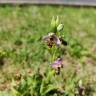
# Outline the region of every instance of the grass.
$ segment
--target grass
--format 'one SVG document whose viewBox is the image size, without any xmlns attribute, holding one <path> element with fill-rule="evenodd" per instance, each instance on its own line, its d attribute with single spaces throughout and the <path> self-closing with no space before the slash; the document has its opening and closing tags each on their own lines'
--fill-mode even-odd
<svg viewBox="0 0 96 96">
<path fill-rule="evenodd" d="M 93 57 L 88 56 L 83 58 L 88 64 L 86 64 L 86 69 L 89 68 L 86 72 L 88 71 L 90 75 L 90 73 L 91 71 L 96 73 L 95 69 L 96 67 L 96 60 L 95 56 L 96 52 L 96 31 L 95 33 L 96 27 L 96 9 L 89 7 L 91 8 L 78 7 L 80 8 L 74 7 L 54 6 L 34 6 L 36 5 L 30 6 L 32 5 L 26 6 L 11 6 L 7 5 L 3 6 L 0 6 L 0 44 L 1 56 L 3 51 L 7 54 L 2 57 L 4 57 L 4 61 L 0 60 L 0 78 L 1 86 L 4 82 L 5 85 L 3 89 L 1 87 L 0 89 L 3 90 L 4 90 L 6 85 L 5 82 L 10 82 L 14 73 L 17 73 L 18 71 L 25 70 L 32 68 L 33 70 L 39 66 L 41 66 L 43 69 L 48 63 L 48 53 L 42 45 L 41 38 L 50 31 L 50 20 L 51 20 L 53 16 L 59 16 L 59 17 L 61 21 L 64 25 L 64 29 L 63 33 L 69 38 L 66 38 L 66 40 L 70 40 L 70 38 L 74 38 L 77 41 L 92 54 Z M 77 59 L 72 57 L 72 56 L 67 57 L 69 58 L 65 57 L 65 62 L 69 62 L 69 65 L 75 61 L 77 61 Z M 79 58 L 79 62 L 81 59 L 82 58 Z"/>
</svg>

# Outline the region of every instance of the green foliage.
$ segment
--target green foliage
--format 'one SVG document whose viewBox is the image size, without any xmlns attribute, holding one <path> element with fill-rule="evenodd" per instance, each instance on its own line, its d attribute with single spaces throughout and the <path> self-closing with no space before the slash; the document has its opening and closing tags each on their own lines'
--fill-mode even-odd
<svg viewBox="0 0 96 96">
<path fill-rule="evenodd" d="M 82 55 L 83 50 L 84 52 L 85 50 L 81 44 L 75 39 L 72 39 L 69 43 L 69 52 L 71 56 L 74 56 L 78 58 L 82 57 L 83 53 Z"/>
<path fill-rule="evenodd" d="M 20 83 L 16 84 L 16 83 L 13 79 L 12 82 L 12 87 L 11 94 L 14 96 L 56 96 L 54 95 L 59 96 L 76 96 L 74 95 L 79 96 L 91 96 L 91 95 L 93 96 L 94 91 L 93 86 L 87 79 L 89 77 L 86 77 L 86 79 L 84 79 L 85 77 L 81 79 L 78 74 L 77 75 L 73 68 L 72 70 L 71 68 L 71 72 L 70 73 L 70 68 L 66 73 L 63 69 L 60 75 L 56 75 L 54 70 L 50 69 L 51 68 L 46 68 L 46 71 L 42 74 L 41 75 L 39 68 L 35 73 L 29 74 L 30 73 L 23 74 L 22 73 L 21 78 L 18 82 Z M 84 94 L 85 95 L 80 95 L 80 94 Z M 67 79 L 66 77 L 67 75 Z"/>
<path fill-rule="evenodd" d="M 19 83 L 16 83 L 15 77 L 13 80 L 12 78 L 12 83 L 11 94 L 14 96 L 88 96 L 93 95 L 93 90 L 90 83 L 86 83 L 82 80 L 85 80 L 79 76 L 78 72 L 76 72 L 75 68 L 71 68 L 71 66 L 66 72 L 64 68 L 61 68 L 62 59 L 60 62 L 59 59 L 56 61 L 55 62 L 57 62 L 53 64 L 58 67 L 55 67 L 51 64 L 50 64 L 51 66 L 48 65 L 46 68 L 46 69 L 41 75 L 40 68 L 37 68 L 34 73 L 27 73 L 21 74 L 21 78 L 17 81 Z M 54 17 L 52 20 L 51 26 L 54 28 L 52 29 L 56 28 L 52 34 L 53 35 L 50 35 L 51 33 L 47 36 L 44 37 L 44 40 L 50 40 L 46 42 L 48 43 L 52 43 L 52 44 L 51 48 L 48 44 L 48 47 L 45 49 L 48 49 L 49 53 L 50 53 L 51 59 L 49 58 L 51 63 L 55 61 L 54 60 L 59 57 L 59 58 L 64 56 L 61 55 L 65 55 L 67 54 L 62 54 L 62 50 L 65 46 L 62 47 L 63 43 L 59 43 L 58 47 L 57 45 L 57 41 L 60 39 L 61 40 L 58 36 L 60 36 L 59 31 L 62 31 L 60 30 L 63 29 L 62 25 L 59 25 L 59 22 L 57 27 L 57 25 L 58 17 L 55 21 Z M 67 50 L 70 54 L 71 55 L 76 57 L 79 58 L 82 56 L 82 50 L 84 50 L 84 49 L 75 39 L 71 39 L 73 40 L 68 43 L 69 48 L 68 46 L 69 49 Z M 27 54 L 26 52 L 29 51 L 24 49 L 25 50 L 21 50 L 23 56 L 21 56 L 23 59 L 25 61 Z M 54 36 L 52 38 L 53 41 L 51 42 L 50 36 Z M 54 43 L 54 37 L 56 41 Z M 59 64 L 59 66 L 55 65 L 58 64 Z M 53 66 L 52 68 L 50 67 Z M 86 76 L 85 78 L 87 78 Z M 87 80 L 86 82 L 88 82 Z M 58 28 L 58 31 L 57 29 Z M 43 48 L 43 45 L 42 46 Z M 57 71 L 59 72 L 56 72 Z"/>
<path fill-rule="evenodd" d="M 4 59 L 7 57 L 7 52 L 5 50 L 1 49 L 0 50 L 0 67 L 2 67 L 4 65 L 5 61 Z"/>
<path fill-rule="evenodd" d="M 51 94 L 55 94 L 58 90 L 58 86 L 57 88 L 55 84 L 54 86 L 54 83 L 52 79 L 54 75 L 54 71 L 50 70 L 51 71 L 47 72 L 46 76 L 42 76 L 39 71 L 38 69 L 34 74 L 33 73 L 31 77 L 29 74 L 24 75 L 26 76 L 23 75 L 23 76 L 19 82 L 18 86 L 14 80 L 13 79 L 12 86 L 12 94 L 15 96 L 51 96 Z M 52 90 L 53 92 L 50 94 L 50 93 Z"/>
</svg>

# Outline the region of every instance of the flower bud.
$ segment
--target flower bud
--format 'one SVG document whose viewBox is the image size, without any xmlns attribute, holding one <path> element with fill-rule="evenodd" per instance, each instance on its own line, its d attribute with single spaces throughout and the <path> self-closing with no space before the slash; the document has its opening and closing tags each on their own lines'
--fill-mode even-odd
<svg viewBox="0 0 96 96">
<path fill-rule="evenodd" d="M 83 85 L 83 83 L 81 79 L 79 82 L 79 87 L 82 87 Z"/>
<path fill-rule="evenodd" d="M 64 26 L 63 24 L 59 24 L 57 28 L 57 30 L 58 32 L 63 30 Z"/>
<path fill-rule="evenodd" d="M 58 15 L 55 21 L 55 26 L 57 27 L 59 24 L 59 18 Z"/>
<path fill-rule="evenodd" d="M 51 21 L 51 27 L 54 28 L 56 27 L 56 24 L 54 16 Z"/>
</svg>

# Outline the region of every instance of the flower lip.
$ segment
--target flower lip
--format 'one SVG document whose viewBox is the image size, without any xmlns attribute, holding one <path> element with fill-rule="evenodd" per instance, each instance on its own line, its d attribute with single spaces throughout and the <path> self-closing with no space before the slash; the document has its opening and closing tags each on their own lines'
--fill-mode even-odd
<svg viewBox="0 0 96 96">
<path fill-rule="evenodd" d="M 57 37 L 55 33 L 49 33 L 49 34 L 43 37 L 43 39 L 47 44 L 50 48 L 51 47 L 55 44 L 57 47 L 60 46 L 61 42 L 58 36 Z"/>
<path fill-rule="evenodd" d="M 57 58 L 57 61 L 56 59 L 52 65 L 51 64 L 52 68 L 57 69 L 57 68 L 61 68 L 63 64 L 62 63 L 62 58 Z"/>
</svg>

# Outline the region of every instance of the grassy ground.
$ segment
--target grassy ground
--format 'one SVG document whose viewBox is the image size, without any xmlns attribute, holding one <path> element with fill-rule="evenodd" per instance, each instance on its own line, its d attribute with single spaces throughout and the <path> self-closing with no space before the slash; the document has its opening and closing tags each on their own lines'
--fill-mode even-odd
<svg viewBox="0 0 96 96">
<path fill-rule="evenodd" d="M 37 67 L 38 65 L 43 66 L 41 65 L 47 64 L 48 60 L 46 53 L 47 55 L 47 53 L 42 46 L 41 41 L 41 37 L 45 34 L 47 34 L 50 30 L 50 20 L 51 20 L 53 16 L 59 16 L 62 23 L 64 23 L 64 30 L 63 32 L 71 38 L 73 38 L 77 40 L 84 48 L 88 48 L 87 49 L 93 56 L 92 58 L 88 57 L 86 63 L 87 61 L 87 69 L 88 67 L 91 68 L 86 71 L 90 71 L 94 70 L 95 73 L 93 74 L 96 74 L 95 67 L 96 69 L 96 60 L 94 57 L 96 53 L 96 9 L 94 8 L 86 8 L 80 7 L 78 8 L 74 7 L 54 6 L 8 6 L 0 6 L 0 44 L 1 56 L 3 53 L 2 54 L 3 50 L 5 53 L 3 57 L 4 57 L 4 60 L 0 60 L 0 82 L 2 87 L 0 88 L 1 90 L 3 89 L 4 91 L 5 86 L 3 86 L 3 82 L 6 85 L 5 81 L 10 82 L 11 79 L 14 73 L 23 69 L 29 69 L 30 67 L 33 69 Z M 69 59 L 66 61 L 65 59 L 66 63 Z M 77 59 L 72 60 L 72 61 L 76 60 Z M 71 56 L 69 57 L 72 59 Z"/>
</svg>

